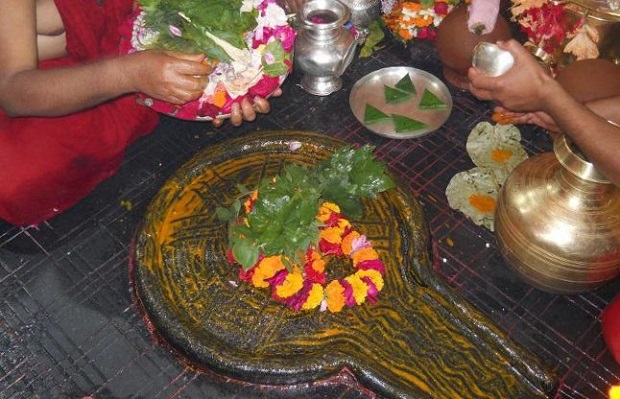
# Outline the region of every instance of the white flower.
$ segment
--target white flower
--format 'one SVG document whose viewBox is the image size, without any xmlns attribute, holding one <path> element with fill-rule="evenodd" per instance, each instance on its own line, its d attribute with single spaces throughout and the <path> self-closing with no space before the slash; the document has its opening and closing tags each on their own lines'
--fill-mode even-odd
<svg viewBox="0 0 620 399">
<path fill-rule="evenodd" d="M 263 27 L 272 28 L 286 25 L 288 21 L 287 17 L 284 10 L 275 3 L 269 3 L 264 11 L 264 15 L 260 15 L 257 19 L 257 27 L 253 30 L 257 41 L 261 41 L 263 38 Z"/>
<path fill-rule="evenodd" d="M 563 52 L 575 55 L 577 60 L 590 59 L 599 58 L 599 50 L 597 44 L 599 40 L 599 35 L 597 30 L 585 24 L 577 31 L 577 33 L 564 48 Z"/>
<path fill-rule="evenodd" d="M 243 0 L 242 5 L 240 9 L 240 12 L 250 12 L 255 8 L 254 5 L 254 1 L 252 0 Z"/>
<path fill-rule="evenodd" d="M 396 2 L 396 0 L 382 0 L 381 3 L 381 11 L 384 15 L 388 15 L 391 13 Z"/>
</svg>

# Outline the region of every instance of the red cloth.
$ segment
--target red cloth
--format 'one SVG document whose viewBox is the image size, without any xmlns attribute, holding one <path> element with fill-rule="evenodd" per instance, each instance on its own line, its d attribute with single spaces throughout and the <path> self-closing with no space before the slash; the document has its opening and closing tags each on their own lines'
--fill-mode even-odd
<svg viewBox="0 0 620 399">
<path fill-rule="evenodd" d="M 612 301 L 604 310 L 601 317 L 602 323 L 602 328 L 603 336 L 614 359 L 620 364 L 620 295 L 617 295 Z"/>
<path fill-rule="evenodd" d="M 122 162 L 126 148 L 136 139 L 151 132 L 157 124 L 158 115 L 147 107 L 137 104 L 135 95 L 127 95 L 104 104 L 69 116 L 52 118 L 27 117 L 19 118 L 8 118 L 0 109 L 0 201 L 0 218 L 16 225 L 24 226 L 38 223 L 48 219 L 71 206 L 90 192 L 102 181 L 115 173 Z M 118 30 L 123 20 L 131 13 L 132 0 L 55 0 L 65 26 L 68 56 L 42 62 L 40 68 L 52 68 L 76 64 L 106 56 L 118 54 L 120 35 Z"/>
</svg>

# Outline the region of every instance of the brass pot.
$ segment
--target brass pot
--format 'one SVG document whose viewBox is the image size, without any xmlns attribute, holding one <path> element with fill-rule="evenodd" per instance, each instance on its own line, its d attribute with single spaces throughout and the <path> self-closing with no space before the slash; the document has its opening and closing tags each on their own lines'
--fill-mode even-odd
<svg viewBox="0 0 620 399">
<path fill-rule="evenodd" d="M 501 190 L 495 217 L 495 231 L 502 256 L 523 280 L 542 290 L 554 293 L 573 294 L 593 290 L 620 275 L 620 188 L 612 184 L 595 170 L 592 164 L 585 159 L 564 135 L 558 135 L 554 141 L 554 153 L 539 154 L 526 160 L 514 169 Z"/>
</svg>

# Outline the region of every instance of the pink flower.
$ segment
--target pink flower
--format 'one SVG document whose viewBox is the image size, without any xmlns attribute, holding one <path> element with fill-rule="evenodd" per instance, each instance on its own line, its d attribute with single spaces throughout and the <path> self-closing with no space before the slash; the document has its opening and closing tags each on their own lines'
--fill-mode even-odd
<svg viewBox="0 0 620 399">
<path fill-rule="evenodd" d="M 274 28 L 272 33 L 274 38 L 280 41 L 285 51 L 288 53 L 293 49 L 294 45 L 295 37 L 295 30 L 289 26 L 281 26 Z"/>
<path fill-rule="evenodd" d="M 181 30 L 177 27 L 173 25 L 168 25 L 169 32 L 174 36 L 181 37 L 182 35 L 182 34 Z"/>
<path fill-rule="evenodd" d="M 379 295 L 379 291 L 376 286 L 369 277 L 366 276 L 361 278 L 361 279 L 368 287 L 367 295 L 367 299 L 370 303 L 374 303 L 373 304 L 377 302 L 377 296 Z"/>
<path fill-rule="evenodd" d="M 264 58 L 263 58 L 267 65 L 270 65 L 274 63 L 275 61 L 275 56 L 270 52 L 265 52 L 263 55 Z"/>
<path fill-rule="evenodd" d="M 352 245 L 351 254 L 352 254 L 364 248 L 368 248 L 371 247 L 371 243 L 367 239 L 365 235 L 361 235 L 360 237 L 356 238 L 355 237 L 352 241 L 351 247 Z"/>
<path fill-rule="evenodd" d="M 369 260 L 361 262 L 355 266 L 357 267 L 356 268 L 360 270 L 375 270 L 382 274 L 385 274 L 385 266 L 383 262 L 379 259 L 372 259 L 374 260 Z"/>
<path fill-rule="evenodd" d="M 339 281 L 342 286 L 344 289 L 345 303 L 347 307 L 354 307 L 357 303 L 353 294 L 353 289 L 349 282 L 344 279 L 340 279 Z"/>
</svg>

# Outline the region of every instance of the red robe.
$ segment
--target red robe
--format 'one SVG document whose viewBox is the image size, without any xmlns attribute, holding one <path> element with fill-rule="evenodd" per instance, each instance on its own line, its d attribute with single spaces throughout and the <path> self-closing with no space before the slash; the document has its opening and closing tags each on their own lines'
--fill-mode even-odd
<svg viewBox="0 0 620 399">
<path fill-rule="evenodd" d="M 136 139 L 151 132 L 157 125 L 158 115 L 147 107 L 137 104 L 135 95 L 127 95 L 91 109 L 67 116 L 50 118 L 38 117 L 9 118 L 0 109 L 0 218 L 16 225 L 25 226 L 38 223 L 48 219 L 71 206 L 94 189 L 96 185 L 116 172 L 122 162 L 126 148 Z M 76 64 L 106 56 L 118 54 L 120 37 L 119 28 L 132 9 L 132 0 L 99 0 L 102 5 L 96 0 L 55 0 L 65 26 L 68 56 L 41 62 L 40 68 L 52 68 Z"/>
</svg>

